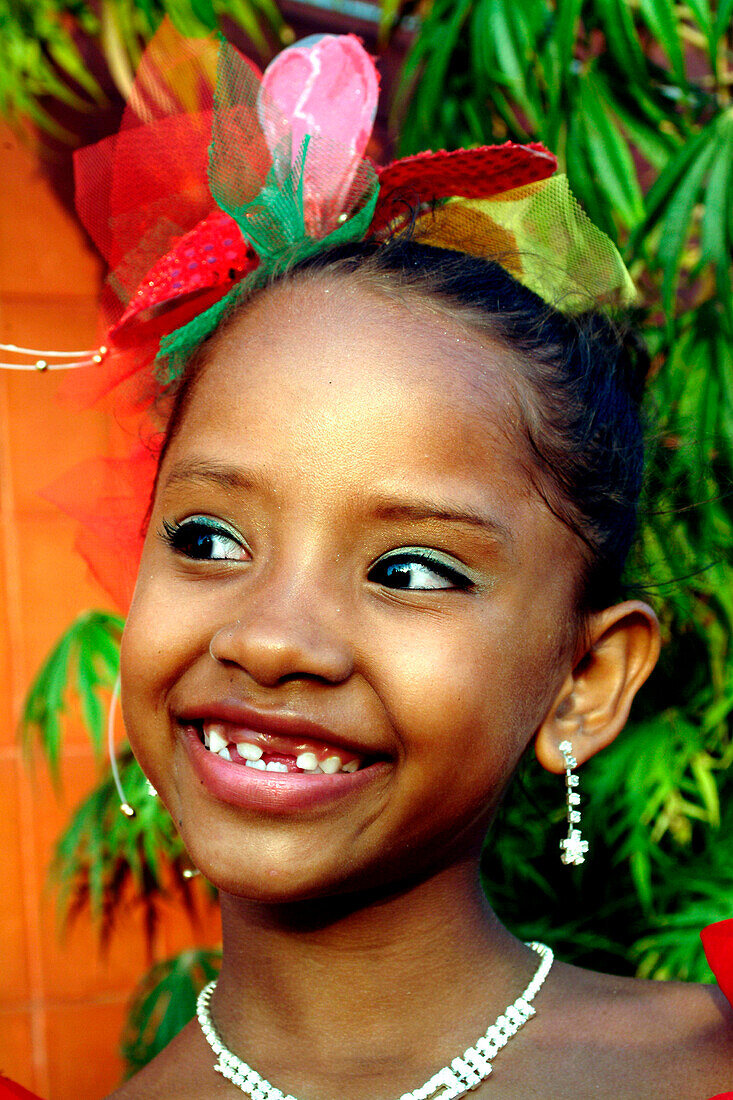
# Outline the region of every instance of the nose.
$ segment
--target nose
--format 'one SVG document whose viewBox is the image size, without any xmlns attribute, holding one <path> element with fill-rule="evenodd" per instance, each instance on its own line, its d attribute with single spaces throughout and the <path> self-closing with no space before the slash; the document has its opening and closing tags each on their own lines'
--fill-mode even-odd
<svg viewBox="0 0 733 1100">
<path fill-rule="evenodd" d="M 220 664 L 245 671 L 258 684 L 271 687 L 291 679 L 307 678 L 336 684 L 347 679 L 353 670 L 353 649 L 344 634 L 342 617 L 333 599 L 329 599 L 322 590 L 305 593 L 297 581 L 278 585 L 271 580 L 248 590 L 237 609 L 238 617 L 219 628 L 212 637 L 209 647 L 210 656 Z"/>
</svg>

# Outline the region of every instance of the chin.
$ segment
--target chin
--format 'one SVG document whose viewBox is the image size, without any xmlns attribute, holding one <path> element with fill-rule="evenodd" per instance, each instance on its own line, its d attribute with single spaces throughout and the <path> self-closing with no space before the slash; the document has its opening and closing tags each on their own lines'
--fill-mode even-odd
<svg viewBox="0 0 733 1100">
<path fill-rule="evenodd" d="M 266 905 L 284 905 L 342 893 L 354 889 L 354 884 L 343 881 L 343 867 L 326 866 L 323 859 L 306 859 L 301 846 L 286 843 L 277 845 L 264 841 L 260 843 L 253 839 L 243 843 L 237 842 L 234 852 L 230 833 L 223 832 L 219 839 L 210 833 L 204 843 L 199 835 L 190 837 L 184 827 L 182 835 L 192 863 L 219 891 L 237 898 Z"/>
</svg>

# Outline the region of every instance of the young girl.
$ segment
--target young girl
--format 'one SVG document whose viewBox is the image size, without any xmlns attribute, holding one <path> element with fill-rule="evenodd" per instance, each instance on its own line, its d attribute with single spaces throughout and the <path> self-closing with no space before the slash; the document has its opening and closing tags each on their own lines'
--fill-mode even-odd
<svg viewBox="0 0 733 1100">
<path fill-rule="evenodd" d="M 285 53 L 265 77 L 252 123 L 251 71 L 222 45 L 209 174 L 212 192 L 257 254 L 256 266 L 218 210 L 150 270 L 114 334 L 127 354 L 164 335 L 157 377 L 171 394 L 135 594 L 122 643 L 122 695 L 126 729 L 139 762 L 175 820 L 194 864 L 221 892 L 223 970 L 190 1024 L 153 1063 L 114 1094 L 115 1100 L 249 1097 L 253 1100 L 407 1100 L 465 1095 L 505 1100 L 607 1097 L 617 1100 L 704 1100 L 733 1084 L 733 1013 L 715 988 L 620 979 L 564 965 L 541 945 L 520 943 L 497 921 L 480 890 L 478 867 L 483 839 L 522 755 L 532 750 L 569 800 L 564 862 L 583 861 L 582 790 L 575 770 L 622 732 L 634 696 L 658 658 L 659 636 L 654 612 L 639 600 L 618 601 L 621 568 L 633 534 L 642 465 L 639 359 L 601 308 L 628 297 L 628 278 L 613 248 L 579 213 L 541 148 L 480 150 L 401 163 L 375 179 L 362 156 L 369 128 L 353 116 L 376 91 L 371 63 L 354 40 L 324 39 Z M 326 126 L 323 103 L 340 107 Z"/>
</svg>

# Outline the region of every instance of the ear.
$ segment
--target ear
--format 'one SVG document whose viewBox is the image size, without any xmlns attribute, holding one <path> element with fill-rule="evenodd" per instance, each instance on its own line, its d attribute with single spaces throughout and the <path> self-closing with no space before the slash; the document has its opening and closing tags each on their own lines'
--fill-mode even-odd
<svg viewBox="0 0 733 1100">
<path fill-rule="evenodd" d="M 642 601 L 628 601 L 592 615 L 587 623 L 581 650 L 574 655 L 573 667 L 566 677 L 536 735 L 535 747 L 538 760 L 549 772 L 560 773 L 564 771 L 563 757 L 558 747 L 562 741 L 570 740 L 574 757 L 581 764 L 614 740 L 626 723 L 635 694 L 649 676 L 659 656 L 660 638 L 658 621 L 652 609 Z"/>
</svg>

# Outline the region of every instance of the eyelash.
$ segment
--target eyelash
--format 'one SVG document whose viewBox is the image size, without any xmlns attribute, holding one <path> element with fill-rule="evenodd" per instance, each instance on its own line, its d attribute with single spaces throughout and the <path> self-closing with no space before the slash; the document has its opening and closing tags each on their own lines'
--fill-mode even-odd
<svg viewBox="0 0 733 1100">
<path fill-rule="evenodd" d="M 246 546 L 232 530 L 220 523 L 201 517 L 193 517 L 178 523 L 173 523 L 163 519 L 161 539 L 176 552 L 193 560 L 201 561 L 242 560 L 239 556 L 223 555 L 216 557 L 194 552 L 201 549 L 202 540 L 223 539 L 246 553 Z"/>
<path fill-rule="evenodd" d="M 405 591 L 446 591 L 452 589 L 464 591 L 474 588 L 474 582 L 468 577 L 435 553 L 425 548 L 406 548 L 379 559 L 371 568 L 368 574 L 368 579 L 383 586 Z M 375 580 L 374 575 L 379 569 L 388 569 L 392 567 L 408 567 L 408 575 L 416 563 L 428 572 L 448 582 L 446 585 L 424 585 L 420 587 L 410 588 L 406 585 L 386 585 L 383 580 Z"/>
<path fill-rule="evenodd" d="M 371 567 L 367 575 L 368 580 L 383 587 L 404 591 L 445 591 L 453 589 L 465 591 L 474 587 L 473 581 L 435 552 L 425 548 L 402 548 L 377 560 Z M 247 553 L 245 545 L 234 531 L 220 523 L 203 517 L 192 517 L 183 521 L 174 523 L 163 519 L 160 535 L 164 542 L 175 552 L 195 561 L 243 561 L 241 556 L 222 554 L 216 558 L 209 553 L 200 553 L 204 549 L 212 551 L 214 540 L 221 539 L 236 547 L 239 552 Z M 387 584 L 390 569 L 402 570 L 401 577 L 409 581 L 416 563 L 419 568 L 448 583 L 411 587 L 407 584 Z"/>
</svg>

